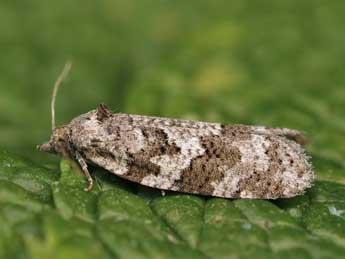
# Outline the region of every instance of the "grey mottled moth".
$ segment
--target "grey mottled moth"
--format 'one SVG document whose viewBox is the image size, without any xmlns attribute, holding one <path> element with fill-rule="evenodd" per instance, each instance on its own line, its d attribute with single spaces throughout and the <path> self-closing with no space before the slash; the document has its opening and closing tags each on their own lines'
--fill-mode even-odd
<svg viewBox="0 0 345 259">
<path fill-rule="evenodd" d="M 55 100 L 58 87 L 70 68 L 68 63 L 54 86 L 52 101 L 52 135 L 50 141 L 37 147 L 41 150 L 61 155 L 77 160 L 89 182 L 86 192 L 91 189 L 93 182 L 86 165 L 92 164 L 106 169 L 116 175 L 143 185 L 166 190 L 229 198 L 271 199 L 292 197 L 301 194 L 312 185 L 314 178 L 314 173 L 308 157 L 301 146 L 305 141 L 303 134 L 298 131 L 284 128 L 271 128 L 262 126 L 230 125 L 166 118 L 142 116 L 110 112 L 105 105 L 101 105 L 96 109 L 75 118 L 68 124 L 60 127 L 55 127 Z"/>
</svg>

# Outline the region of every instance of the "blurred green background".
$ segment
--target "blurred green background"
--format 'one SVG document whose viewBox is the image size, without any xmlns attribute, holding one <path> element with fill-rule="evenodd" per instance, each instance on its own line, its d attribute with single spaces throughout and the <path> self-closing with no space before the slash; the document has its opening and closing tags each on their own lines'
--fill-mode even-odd
<svg viewBox="0 0 345 259">
<path fill-rule="evenodd" d="M 50 138 L 50 97 L 53 83 L 66 60 L 71 59 L 73 63 L 71 74 L 60 90 L 57 101 L 57 116 L 58 124 L 68 123 L 74 117 L 95 108 L 100 103 L 104 101 L 113 111 L 231 123 L 258 124 L 299 129 L 307 132 L 312 142 L 308 149 L 313 159 L 319 179 L 328 179 L 344 183 L 345 125 L 345 66 L 344 2 L 340 0 L 328 1 L 273 1 L 196 1 L 138 0 L 66 1 L 29 1 L 1 0 L 0 8 L 0 145 L 14 153 L 40 163 L 56 163 L 58 158 L 36 151 L 35 146 Z"/>
</svg>

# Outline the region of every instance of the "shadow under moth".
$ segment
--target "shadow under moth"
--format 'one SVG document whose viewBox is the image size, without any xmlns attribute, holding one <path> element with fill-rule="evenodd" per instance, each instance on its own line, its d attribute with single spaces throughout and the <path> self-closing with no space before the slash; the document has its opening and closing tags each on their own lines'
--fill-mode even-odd
<svg viewBox="0 0 345 259">
<path fill-rule="evenodd" d="M 52 135 L 50 141 L 38 146 L 39 150 L 57 154 L 77 161 L 88 180 L 89 184 L 85 191 L 92 189 L 93 181 L 88 170 L 88 163 L 101 167 L 118 176 L 140 184 L 160 189 L 204 195 L 231 198 L 270 199 L 293 197 L 304 193 L 307 188 L 311 187 L 314 177 L 312 166 L 302 147 L 305 142 L 305 136 L 300 131 L 283 128 L 272 128 L 261 126 L 233 125 L 156 117 L 152 117 L 110 112 L 103 103 L 96 109 L 75 118 L 68 124 L 60 127 L 55 127 L 55 101 L 58 88 L 72 66 L 68 63 L 54 85 L 51 105 L 52 119 Z"/>
</svg>

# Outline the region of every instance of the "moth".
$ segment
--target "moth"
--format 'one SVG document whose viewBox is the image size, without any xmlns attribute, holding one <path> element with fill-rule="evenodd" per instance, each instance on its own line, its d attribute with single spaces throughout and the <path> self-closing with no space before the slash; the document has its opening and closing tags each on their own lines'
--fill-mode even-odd
<svg viewBox="0 0 345 259">
<path fill-rule="evenodd" d="M 296 130 L 284 128 L 273 128 L 261 126 L 231 125 L 167 118 L 143 116 L 120 113 L 112 113 L 103 103 L 96 109 L 75 118 L 68 124 L 60 127 L 55 127 L 55 101 L 58 88 L 70 68 L 68 63 L 54 85 L 51 105 L 52 119 L 52 135 L 50 141 L 38 146 L 39 150 L 61 155 L 77 160 L 89 183 L 85 191 L 91 190 L 93 181 L 88 169 L 88 164 L 99 166 L 120 177 L 137 183 L 155 188 L 194 194 L 229 198 L 271 199 L 292 197 L 302 194 L 312 185 L 314 178 L 313 168 L 303 148 L 306 139 L 302 133 Z"/>
</svg>

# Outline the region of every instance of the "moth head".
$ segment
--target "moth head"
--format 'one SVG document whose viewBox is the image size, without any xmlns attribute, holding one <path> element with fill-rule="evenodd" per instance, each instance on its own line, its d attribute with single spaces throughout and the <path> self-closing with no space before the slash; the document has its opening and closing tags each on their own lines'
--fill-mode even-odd
<svg viewBox="0 0 345 259">
<path fill-rule="evenodd" d="M 69 131 L 67 126 L 57 127 L 56 128 L 55 111 L 55 102 L 58 89 L 62 82 L 66 77 L 71 67 L 71 63 L 67 62 L 64 67 L 61 73 L 57 79 L 54 85 L 51 102 L 51 119 L 52 133 L 50 141 L 37 146 L 38 150 L 56 154 L 61 154 L 64 150 L 68 150 L 69 137 L 68 133 Z"/>
<path fill-rule="evenodd" d="M 63 126 L 53 130 L 53 132 L 49 141 L 37 146 L 38 150 L 50 153 L 56 154 L 60 154 L 65 151 L 63 150 L 68 150 L 69 148 L 69 136 L 68 131 L 69 133 L 67 126 Z"/>
</svg>

